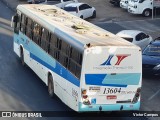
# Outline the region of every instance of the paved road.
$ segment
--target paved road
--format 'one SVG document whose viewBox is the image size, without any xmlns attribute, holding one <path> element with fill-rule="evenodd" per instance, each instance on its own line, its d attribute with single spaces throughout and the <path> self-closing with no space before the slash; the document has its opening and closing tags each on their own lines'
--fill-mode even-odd
<svg viewBox="0 0 160 120">
<path fill-rule="evenodd" d="M 58 98 L 52 99 L 48 96 L 47 88 L 33 72 L 30 68 L 26 67 L 22 67 L 22 66 L 19 59 L 13 51 L 13 41 L 12 30 L 10 27 L 10 21 L 11 17 L 14 13 L 7 8 L 4 4 L 0 2 L 0 57 L 0 111 L 11 111 L 9 110 L 18 111 L 71 111 L 71 109 L 69 108 L 61 102 Z M 159 98 L 160 100 L 160 79 L 156 77 L 154 78 L 147 78 L 143 79 L 142 100 L 142 110 L 159 110 L 160 112 Z M 119 30 L 123 29 L 123 27 L 119 25 L 115 24 L 111 23 L 113 24 L 105 24 L 102 26 L 106 26 L 109 30 L 113 32 L 118 32 L 115 30 L 119 29 Z M 59 119 L 82 119 L 80 118 L 67 117 L 64 117 L 60 118 L 56 118 Z M 121 117 L 120 120 L 127 120 L 128 118 L 125 118 Z M 129 118 L 135 120 L 137 120 L 140 118 Z M 51 119 L 49 118 L 42 118 L 46 120 Z M 99 119 L 99 118 L 91 118 L 94 120 Z M 81 118 L 85 120 L 89 118 Z M 145 120 L 148 118 L 143 118 L 143 120 Z M 102 119 L 107 119 L 105 118 L 100 118 Z M 109 26 L 111 27 L 107 27 L 107 25 Z"/>
<path fill-rule="evenodd" d="M 160 19 L 153 19 L 155 20 L 150 19 L 148 20 L 142 20 L 126 21 L 117 22 L 111 21 L 104 22 L 106 21 L 97 23 L 95 23 L 99 26 L 103 28 L 116 34 L 118 32 L 121 30 L 126 30 L 124 29 L 129 30 L 127 29 L 136 30 L 140 30 L 145 32 L 149 34 L 154 38 L 159 37 L 160 35 Z"/>
</svg>

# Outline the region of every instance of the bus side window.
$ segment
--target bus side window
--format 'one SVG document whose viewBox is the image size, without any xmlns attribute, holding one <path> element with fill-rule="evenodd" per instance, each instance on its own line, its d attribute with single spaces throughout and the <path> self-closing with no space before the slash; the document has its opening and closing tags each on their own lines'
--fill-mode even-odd
<svg viewBox="0 0 160 120">
<path fill-rule="evenodd" d="M 68 67 L 69 71 L 73 74 L 78 78 L 80 78 L 81 72 L 81 66 L 78 64 L 72 59 L 71 58 L 68 62 Z"/>
<path fill-rule="evenodd" d="M 52 33 L 51 32 L 50 43 L 51 45 L 60 50 L 61 48 L 61 44 L 62 40 L 60 38 L 56 38 L 58 37 Z"/>
<path fill-rule="evenodd" d="M 48 51 L 49 49 L 49 34 L 48 30 L 47 30 L 44 28 L 42 28 L 42 32 L 41 41 L 41 48 L 47 52 L 50 52 Z"/>
<path fill-rule="evenodd" d="M 27 18 L 26 30 L 26 34 L 32 41 L 33 32 L 32 34 L 33 25 L 33 21 L 29 18 Z"/>
<path fill-rule="evenodd" d="M 49 54 L 54 58 L 58 60 L 59 60 L 59 56 L 60 52 L 58 48 L 58 43 L 57 42 L 58 40 L 56 36 L 52 33 L 51 32 L 50 41 L 49 50 Z"/>
<path fill-rule="evenodd" d="M 81 53 L 77 56 L 79 56 L 78 59 L 79 57 L 78 62 L 81 66 L 82 65 L 82 61 L 83 55 Z"/>
<path fill-rule="evenodd" d="M 62 40 L 61 51 L 67 55 L 69 57 L 70 57 L 72 50 L 72 49 L 71 45 L 64 41 L 63 42 Z"/>
<path fill-rule="evenodd" d="M 62 41 L 61 46 L 61 51 L 66 54 L 67 50 L 67 48 L 69 44 L 64 41 Z"/>
<path fill-rule="evenodd" d="M 68 68 L 71 73 L 75 75 L 76 71 L 76 64 L 74 60 L 72 59 L 69 60 Z"/>
<path fill-rule="evenodd" d="M 75 60 L 77 63 L 81 65 L 82 63 L 82 54 L 78 52 L 75 48 L 72 48 L 71 58 Z"/>
<path fill-rule="evenodd" d="M 69 66 L 69 70 L 78 78 L 80 78 L 81 69 L 82 61 L 82 54 L 79 52 L 77 52 L 79 51 L 74 48 L 72 48 L 71 57 L 70 56 Z"/>
<path fill-rule="evenodd" d="M 69 57 L 71 57 L 72 51 L 72 46 L 70 44 L 67 48 L 66 53 L 68 56 Z"/>
<path fill-rule="evenodd" d="M 61 46 L 61 50 L 60 54 L 61 52 L 60 57 L 60 62 L 66 69 L 68 66 L 70 54 L 70 51 L 69 51 L 71 47 L 68 43 L 63 40 L 62 39 Z"/>
<path fill-rule="evenodd" d="M 76 71 L 75 76 L 78 78 L 80 78 L 81 72 L 81 66 L 80 65 L 76 65 Z"/>
<path fill-rule="evenodd" d="M 62 40 L 59 38 L 57 38 L 56 46 L 60 51 L 61 49 Z"/>
<path fill-rule="evenodd" d="M 39 25 L 36 23 L 34 23 L 33 34 L 33 41 L 39 45 L 41 44 L 41 29 L 40 25 Z"/>
<path fill-rule="evenodd" d="M 60 54 L 59 61 L 66 69 L 68 67 L 68 63 L 69 59 L 66 54 L 64 54 L 61 50 Z"/>
<path fill-rule="evenodd" d="M 26 16 L 23 14 L 21 14 L 21 20 L 20 27 L 20 31 L 25 34 L 26 30 Z"/>
<path fill-rule="evenodd" d="M 51 56 L 57 60 L 59 60 L 59 57 L 60 51 L 52 45 L 50 43 L 50 48 L 49 53 Z"/>
<path fill-rule="evenodd" d="M 56 47 L 57 41 L 57 37 L 52 33 L 51 32 L 50 39 L 50 45 L 54 46 L 55 47 Z"/>
</svg>

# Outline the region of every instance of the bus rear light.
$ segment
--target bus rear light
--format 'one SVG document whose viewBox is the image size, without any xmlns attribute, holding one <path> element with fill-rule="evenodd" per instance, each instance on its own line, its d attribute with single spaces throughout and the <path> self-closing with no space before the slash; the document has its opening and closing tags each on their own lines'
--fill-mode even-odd
<svg viewBox="0 0 160 120">
<path fill-rule="evenodd" d="M 82 95 L 86 95 L 87 91 L 88 90 L 82 90 Z"/>
<path fill-rule="evenodd" d="M 88 95 L 82 95 L 82 100 L 84 105 L 90 105 L 91 104 L 89 99 Z"/>
<path fill-rule="evenodd" d="M 84 98 L 82 99 L 85 99 L 89 97 L 86 95 L 81 96 Z"/>
<path fill-rule="evenodd" d="M 134 103 L 138 102 L 138 100 L 140 96 L 141 88 L 137 88 L 136 94 L 135 95 L 132 101 L 132 103 Z"/>
<path fill-rule="evenodd" d="M 91 104 L 89 100 L 90 99 L 84 99 L 83 102 L 84 105 L 90 105 Z"/>
<path fill-rule="evenodd" d="M 82 101 L 84 105 L 90 105 L 91 104 L 89 100 L 89 98 L 87 94 L 87 90 L 85 89 L 83 89 L 81 93 L 82 95 Z"/>
</svg>

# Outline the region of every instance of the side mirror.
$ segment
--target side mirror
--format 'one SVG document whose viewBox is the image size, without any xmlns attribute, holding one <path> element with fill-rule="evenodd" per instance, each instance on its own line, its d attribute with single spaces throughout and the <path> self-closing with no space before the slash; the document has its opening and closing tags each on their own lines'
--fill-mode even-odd
<svg viewBox="0 0 160 120">
<path fill-rule="evenodd" d="M 15 27 L 15 26 L 18 21 L 18 15 L 14 15 L 16 16 L 12 16 L 11 25 L 12 28 Z"/>
</svg>

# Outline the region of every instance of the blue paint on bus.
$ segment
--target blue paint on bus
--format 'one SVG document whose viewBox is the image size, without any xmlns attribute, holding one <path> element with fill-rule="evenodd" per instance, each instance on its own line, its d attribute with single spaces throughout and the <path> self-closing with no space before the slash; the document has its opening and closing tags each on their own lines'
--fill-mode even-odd
<svg viewBox="0 0 160 120">
<path fill-rule="evenodd" d="M 26 36 L 22 33 L 20 31 L 19 36 L 15 35 L 14 37 L 15 37 L 14 39 L 17 44 L 22 45 L 23 45 L 24 48 L 28 51 L 29 51 L 30 55 L 30 57 L 47 68 L 54 72 L 65 79 L 66 80 L 79 87 L 80 85 L 80 80 L 70 72 L 58 62 L 46 52 L 35 43 L 33 42 L 35 41 L 32 41 Z"/>
<path fill-rule="evenodd" d="M 122 73 L 120 74 L 121 73 L 113 75 L 109 74 L 85 74 L 85 80 L 87 85 L 95 85 L 104 86 L 119 87 L 127 87 L 127 85 L 137 85 L 139 84 L 139 80 L 141 76 L 141 74 L 139 73 Z"/>
</svg>

